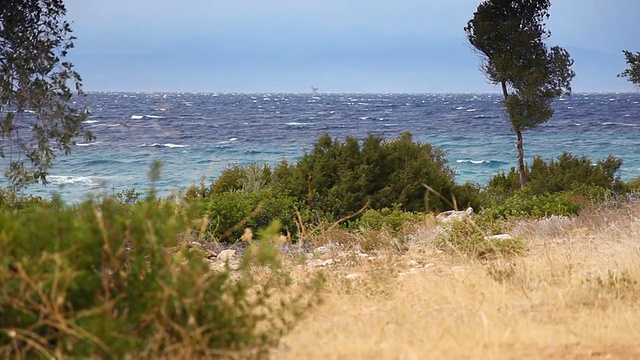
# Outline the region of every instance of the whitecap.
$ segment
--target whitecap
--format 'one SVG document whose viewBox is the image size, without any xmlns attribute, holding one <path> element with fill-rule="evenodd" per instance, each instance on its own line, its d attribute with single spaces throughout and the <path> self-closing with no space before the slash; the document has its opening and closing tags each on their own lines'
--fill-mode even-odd
<svg viewBox="0 0 640 360">
<path fill-rule="evenodd" d="M 637 124 L 626 123 L 608 122 L 604 122 L 600 125 L 609 126 L 621 126 L 636 127 L 639 125 Z"/>
<path fill-rule="evenodd" d="M 76 147 L 77 146 L 83 147 L 94 146 L 100 143 L 101 142 L 94 142 L 90 143 L 76 143 Z"/>
<path fill-rule="evenodd" d="M 290 122 L 286 123 L 286 125 L 291 126 L 306 126 L 311 125 L 311 123 L 295 122 Z"/>
<path fill-rule="evenodd" d="M 88 124 L 98 123 L 100 121 L 96 120 L 85 120 L 87 121 L 83 121 L 83 123 Z"/>
<path fill-rule="evenodd" d="M 238 140 L 238 138 L 230 138 L 229 140 L 230 142 Z"/>
<path fill-rule="evenodd" d="M 144 118 L 144 116 L 142 115 L 132 115 L 131 118 L 133 120 L 139 120 Z"/>
<path fill-rule="evenodd" d="M 165 117 L 153 115 L 145 115 L 144 117 L 152 119 L 162 119 Z"/>
<path fill-rule="evenodd" d="M 465 111 L 470 112 L 475 112 L 478 110 L 474 109 L 468 109 Z"/>
<path fill-rule="evenodd" d="M 74 176 L 54 175 L 48 176 L 48 181 L 52 184 L 78 184 L 76 183 L 85 184 L 95 184 L 91 177 L 81 176 Z"/>
<path fill-rule="evenodd" d="M 488 160 L 473 160 L 464 159 L 460 160 L 456 160 L 457 163 L 466 163 L 479 164 L 483 164 L 490 163 L 490 161 Z"/>
<path fill-rule="evenodd" d="M 465 108 L 461 106 L 459 106 L 454 109 L 456 110 L 464 110 Z"/>
</svg>

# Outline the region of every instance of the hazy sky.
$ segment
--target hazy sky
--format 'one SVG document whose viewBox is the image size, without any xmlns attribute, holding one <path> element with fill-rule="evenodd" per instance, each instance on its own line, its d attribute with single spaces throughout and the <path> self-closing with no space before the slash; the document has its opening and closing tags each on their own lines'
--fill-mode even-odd
<svg viewBox="0 0 640 360">
<path fill-rule="evenodd" d="M 479 70 L 480 59 L 467 42 L 463 28 L 480 2 L 475 0 L 134 0 L 66 0 L 69 19 L 78 38 L 70 57 L 83 77 L 86 90 L 170 91 L 309 92 L 312 85 L 325 92 L 497 92 Z M 563 46 L 573 55 L 577 75 L 573 83 L 574 91 L 634 91 L 632 84 L 615 76 L 626 67 L 621 49 L 640 51 L 640 0 L 555 0 L 550 10 L 551 16 L 547 27 L 553 32 L 548 44 Z"/>
</svg>

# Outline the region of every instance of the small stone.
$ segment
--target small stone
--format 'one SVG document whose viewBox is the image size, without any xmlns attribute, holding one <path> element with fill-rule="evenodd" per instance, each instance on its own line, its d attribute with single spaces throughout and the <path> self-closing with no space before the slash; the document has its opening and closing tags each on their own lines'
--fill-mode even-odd
<svg viewBox="0 0 640 360">
<path fill-rule="evenodd" d="M 432 263 L 428 263 L 430 264 L 425 264 L 423 268 L 427 269 L 436 266 Z"/>
<path fill-rule="evenodd" d="M 500 234 L 498 235 L 494 235 L 485 237 L 485 240 L 496 240 L 500 241 L 511 240 L 515 239 L 509 234 Z"/>
<path fill-rule="evenodd" d="M 439 213 L 436 217 L 437 220 L 446 223 L 456 221 L 463 221 L 471 218 L 474 214 L 473 208 L 469 207 L 467 210 L 463 211 L 452 210 Z"/>
<path fill-rule="evenodd" d="M 419 265 L 419 263 L 415 260 L 411 260 L 408 262 L 408 266 L 413 267 L 418 267 Z"/>
<path fill-rule="evenodd" d="M 217 260 L 224 261 L 224 262 L 228 261 L 235 255 L 236 251 L 236 250 L 231 249 L 227 249 L 220 252 L 217 256 Z"/>
<path fill-rule="evenodd" d="M 347 275 L 346 274 L 345 279 L 347 279 L 351 280 L 356 279 L 361 277 L 361 275 L 357 273 L 351 273 Z"/>
</svg>

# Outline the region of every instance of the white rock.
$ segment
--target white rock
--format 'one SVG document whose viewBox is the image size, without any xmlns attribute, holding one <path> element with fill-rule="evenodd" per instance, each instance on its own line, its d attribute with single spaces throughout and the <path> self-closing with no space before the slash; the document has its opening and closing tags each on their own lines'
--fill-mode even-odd
<svg viewBox="0 0 640 360">
<path fill-rule="evenodd" d="M 350 279 L 350 280 L 358 278 L 362 277 L 361 276 L 361 275 L 357 273 L 351 273 L 347 275 L 346 274 L 345 279 Z"/>
<path fill-rule="evenodd" d="M 335 249 L 335 246 L 331 244 L 325 244 L 327 245 L 320 246 L 314 249 L 313 252 L 317 254 L 324 254 L 330 252 L 330 251 Z"/>
<path fill-rule="evenodd" d="M 500 241 L 511 240 L 515 239 L 509 234 L 500 234 L 498 235 L 494 235 L 485 237 L 485 240 L 498 240 Z"/>
<path fill-rule="evenodd" d="M 217 256 L 217 260 L 223 261 L 225 262 L 230 260 L 235 255 L 236 251 L 236 250 L 231 249 L 227 249 L 220 252 Z"/>
<path fill-rule="evenodd" d="M 408 266 L 413 267 L 418 267 L 419 265 L 419 263 L 415 260 L 411 260 L 408 262 Z"/>
<path fill-rule="evenodd" d="M 456 221 L 461 221 L 469 219 L 474 216 L 474 210 L 470 206 L 467 210 L 463 211 L 452 210 L 448 211 L 442 212 L 436 216 L 436 220 L 446 223 Z"/>
</svg>

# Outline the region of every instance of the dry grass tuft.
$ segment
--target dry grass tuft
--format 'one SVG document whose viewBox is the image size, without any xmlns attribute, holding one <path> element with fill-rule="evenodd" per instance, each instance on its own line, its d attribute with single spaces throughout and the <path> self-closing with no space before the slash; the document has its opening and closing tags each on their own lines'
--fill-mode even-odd
<svg viewBox="0 0 640 360">
<path fill-rule="evenodd" d="M 365 256 L 354 256 L 352 261 L 340 261 L 324 268 L 327 283 L 323 304 L 312 311 L 272 354 L 274 359 L 605 359 L 640 358 L 640 338 L 637 332 L 640 325 L 640 206 L 618 209 L 590 210 L 575 218 L 558 218 L 517 223 L 511 232 L 525 241 L 528 252 L 519 257 L 481 261 L 442 253 L 433 246 L 435 224 L 427 223 L 402 236 L 409 238 L 402 251 L 373 241 L 374 249 Z M 337 256 L 355 248 L 356 242 L 345 241 L 346 248 L 322 256 Z M 376 234 L 387 243 L 394 242 L 387 235 Z M 370 235 L 361 235 L 367 243 Z"/>
</svg>

